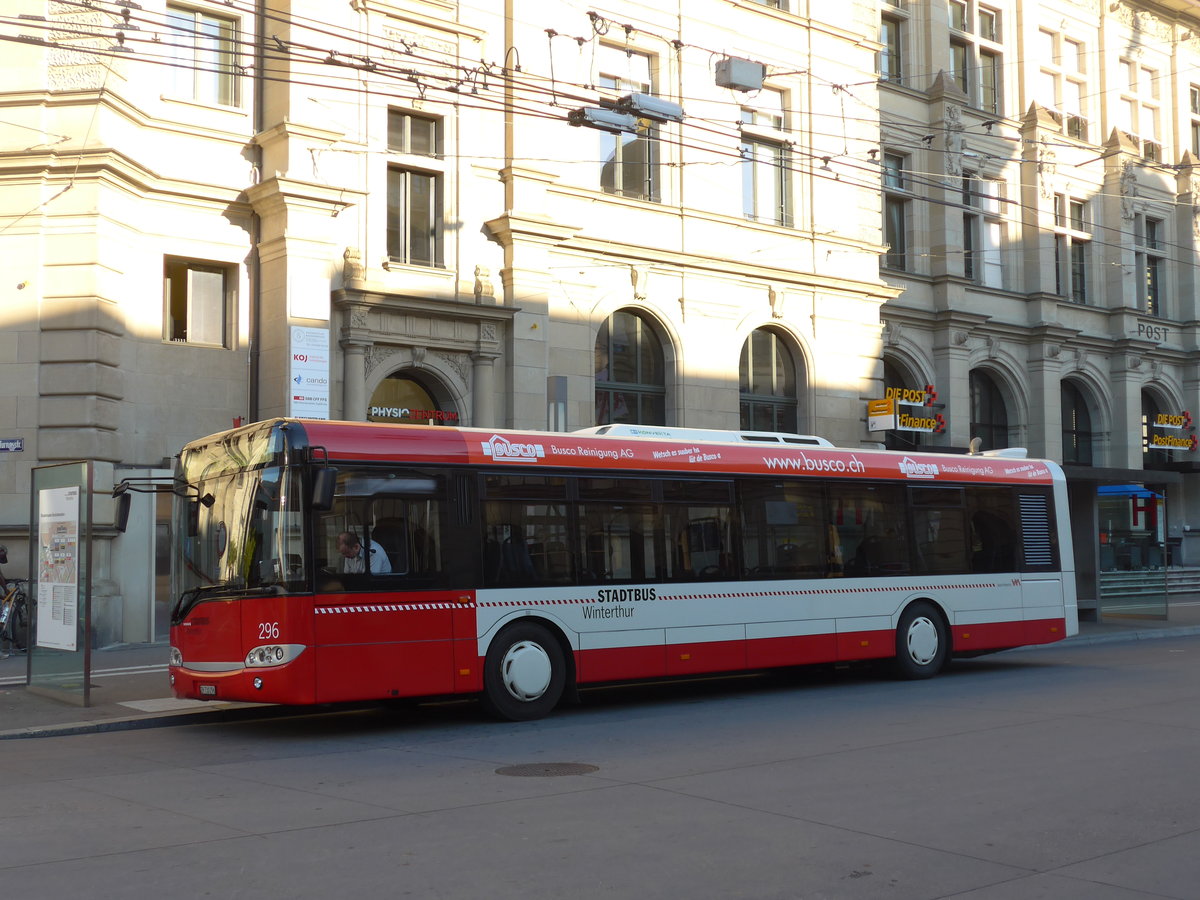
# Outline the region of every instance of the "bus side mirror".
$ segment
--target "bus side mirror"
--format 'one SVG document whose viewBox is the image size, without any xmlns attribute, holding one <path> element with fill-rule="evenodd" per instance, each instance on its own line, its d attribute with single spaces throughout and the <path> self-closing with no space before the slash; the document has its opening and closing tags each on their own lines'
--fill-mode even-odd
<svg viewBox="0 0 1200 900">
<path fill-rule="evenodd" d="M 127 492 L 119 495 L 116 500 L 115 524 L 119 533 L 125 533 L 130 515 L 132 495 Z"/>
<path fill-rule="evenodd" d="M 326 466 L 315 471 L 313 481 L 312 509 L 316 511 L 330 511 L 333 506 L 337 475 L 337 469 Z"/>
</svg>

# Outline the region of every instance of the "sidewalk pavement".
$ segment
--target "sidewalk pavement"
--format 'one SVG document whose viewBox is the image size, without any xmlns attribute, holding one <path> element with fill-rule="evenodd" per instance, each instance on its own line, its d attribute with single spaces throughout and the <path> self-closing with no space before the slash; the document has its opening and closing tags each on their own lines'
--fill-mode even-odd
<svg viewBox="0 0 1200 900">
<path fill-rule="evenodd" d="M 172 696 L 166 675 L 167 644 L 127 644 L 92 651 L 91 705 L 83 707 L 31 692 L 26 688 L 27 656 L 20 652 L 0 661 L 0 740 L 67 735 L 295 713 L 287 708 L 261 704 L 180 700 Z M 1081 621 L 1078 635 L 1050 647 L 1200 635 L 1200 597 L 1193 595 L 1171 599 L 1167 618 L 1105 616 L 1103 621 Z"/>
</svg>

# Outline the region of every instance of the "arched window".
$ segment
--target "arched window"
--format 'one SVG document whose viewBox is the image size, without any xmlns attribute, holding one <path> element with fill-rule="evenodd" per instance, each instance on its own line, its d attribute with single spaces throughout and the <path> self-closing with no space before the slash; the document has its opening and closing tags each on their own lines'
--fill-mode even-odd
<svg viewBox="0 0 1200 900">
<path fill-rule="evenodd" d="M 654 425 L 665 425 L 665 367 L 662 343 L 648 322 L 637 313 L 627 310 L 618 310 L 601 325 L 595 347 L 595 391 L 596 425 L 619 423 Z"/>
<path fill-rule="evenodd" d="M 1083 394 L 1077 386 L 1069 381 L 1063 381 L 1060 386 L 1061 396 L 1061 407 L 1063 458 L 1064 463 L 1089 466 L 1093 464 L 1093 437 L 1090 413 Z"/>
<path fill-rule="evenodd" d="M 982 449 L 997 449 L 1009 447 L 1009 427 L 1007 409 L 1002 394 L 992 378 L 982 370 L 972 370 L 969 379 L 971 402 L 971 436 L 980 438 L 982 442 Z"/>
<path fill-rule="evenodd" d="M 790 351 L 776 332 L 763 328 L 754 331 L 743 345 L 740 362 L 740 427 L 745 430 L 789 432 L 794 433 L 798 430 L 799 414 L 797 366 Z"/>
</svg>

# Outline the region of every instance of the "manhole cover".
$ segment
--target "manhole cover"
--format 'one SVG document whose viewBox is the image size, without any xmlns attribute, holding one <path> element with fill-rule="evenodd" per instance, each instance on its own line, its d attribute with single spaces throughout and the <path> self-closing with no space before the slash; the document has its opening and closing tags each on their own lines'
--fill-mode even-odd
<svg viewBox="0 0 1200 900">
<path fill-rule="evenodd" d="M 496 770 L 496 774 L 521 777 L 550 777 L 587 774 L 599 771 L 597 766 L 587 764 L 559 762 L 555 763 L 535 763 L 514 765 L 500 768 Z"/>
</svg>

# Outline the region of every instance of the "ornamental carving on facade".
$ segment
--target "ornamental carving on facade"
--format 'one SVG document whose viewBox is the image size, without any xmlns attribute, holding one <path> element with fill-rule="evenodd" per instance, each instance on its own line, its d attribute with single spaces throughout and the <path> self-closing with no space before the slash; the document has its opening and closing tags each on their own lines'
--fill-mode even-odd
<svg viewBox="0 0 1200 900">
<path fill-rule="evenodd" d="M 496 324 L 489 322 L 483 322 L 480 326 L 479 338 L 481 342 L 495 342 L 497 338 Z"/>
<path fill-rule="evenodd" d="M 964 140 L 961 108 L 957 106 L 948 106 L 945 113 L 946 139 L 946 167 L 948 174 L 955 176 L 961 176 L 963 171 L 963 153 L 965 144 Z"/>
<path fill-rule="evenodd" d="M 436 355 L 445 365 L 453 371 L 460 384 L 467 384 L 471 365 L 469 357 L 463 353 L 458 353 L 438 352 Z"/>
<path fill-rule="evenodd" d="M 633 300 L 638 301 L 645 302 L 647 298 L 647 285 L 648 269 L 644 266 L 630 265 L 630 279 L 633 290 Z"/>
<path fill-rule="evenodd" d="M 96 10 L 88 10 L 80 4 L 55 0 L 50 5 L 50 20 L 57 28 L 49 35 L 53 44 L 47 52 L 49 86 L 52 91 L 99 90 L 105 83 L 107 69 L 99 53 L 109 55 L 109 48 L 116 40 L 118 18 Z M 97 51 L 96 56 L 86 51 Z M 114 60 L 111 65 L 116 66 L 118 61 Z"/>
<path fill-rule="evenodd" d="M 1138 35 L 1158 41 L 1166 42 L 1172 40 L 1172 27 L 1170 23 L 1145 10 L 1135 10 L 1128 6 L 1117 4 L 1115 10 L 1111 4 L 1109 9 L 1115 13 L 1115 17 Z"/>
<path fill-rule="evenodd" d="M 376 369 L 401 352 L 400 348 L 388 345 L 374 345 L 367 346 L 364 356 L 365 369 L 368 375 Z"/>
<path fill-rule="evenodd" d="M 1040 194 L 1045 200 L 1054 197 L 1054 189 L 1053 178 L 1057 171 L 1056 152 L 1045 144 L 1039 144 L 1037 153 L 1038 157 L 1037 166 Z"/>
<path fill-rule="evenodd" d="M 481 265 L 477 265 L 474 270 L 474 297 L 476 304 L 495 304 L 495 295 L 489 267 Z"/>
<path fill-rule="evenodd" d="M 784 306 L 784 295 L 773 286 L 768 286 L 768 300 L 773 320 L 783 318 Z"/>
<path fill-rule="evenodd" d="M 355 306 L 350 308 L 349 313 L 349 327 L 352 329 L 366 329 L 368 326 L 368 312 L 366 308 L 362 306 Z"/>
<path fill-rule="evenodd" d="M 1121 200 L 1121 214 L 1122 218 L 1129 220 L 1134 218 L 1136 205 L 1134 201 L 1139 195 L 1136 171 L 1134 164 L 1128 160 L 1123 163 L 1119 181 Z"/>
<path fill-rule="evenodd" d="M 356 283 L 363 281 L 364 271 L 361 250 L 356 247 L 347 247 L 343 254 L 343 282 L 348 283 Z"/>
</svg>

